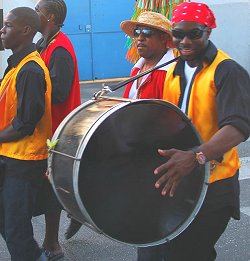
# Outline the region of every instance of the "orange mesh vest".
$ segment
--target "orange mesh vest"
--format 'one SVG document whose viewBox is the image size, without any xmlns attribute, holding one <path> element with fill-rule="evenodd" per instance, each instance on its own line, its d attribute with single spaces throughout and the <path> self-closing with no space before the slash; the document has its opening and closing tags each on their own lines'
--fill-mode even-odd
<svg viewBox="0 0 250 261">
<path fill-rule="evenodd" d="M 218 130 L 218 124 L 217 111 L 215 99 L 217 91 L 214 81 L 214 77 L 216 69 L 220 62 L 231 57 L 219 50 L 213 62 L 210 65 L 203 63 L 203 69 L 195 75 L 188 104 L 188 112 L 187 114 L 200 134 L 204 142 L 207 142 Z M 231 177 L 235 174 L 240 165 L 237 149 L 233 148 L 223 155 L 223 160 L 220 164 L 216 162 L 215 168 L 211 163 L 209 183 L 212 183 L 219 180 Z M 174 76 L 173 72 L 175 67 L 174 65 L 169 70 L 165 80 L 163 99 L 168 101 L 178 106 L 179 100 L 181 94 L 180 85 L 180 76 L 178 75 Z"/>
<path fill-rule="evenodd" d="M 21 160 L 42 160 L 47 158 L 47 151 L 46 140 L 51 137 L 51 83 L 49 74 L 48 70 L 40 56 L 38 52 L 34 51 L 25 57 L 16 67 L 11 69 L 4 77 L 1 84 L 0 91 L 0 109 L 1 113 L 0 122 L 0 130 L 2 130 L 9 126 L 12 122 L 17 112 L 17 103 L 16 80 L 17 75 L 20 70 L 27 62 L 32 61 L 36 62 L 42 68 L 44 72 L 47 85 L 45 96 L 45 111 L 41 119 L 36 126 L 34 132 L 31 136 L 27 136 L 17 141 L 10 142 L 4 143 L 0 143 L 0 155 Z"/>
</svg>

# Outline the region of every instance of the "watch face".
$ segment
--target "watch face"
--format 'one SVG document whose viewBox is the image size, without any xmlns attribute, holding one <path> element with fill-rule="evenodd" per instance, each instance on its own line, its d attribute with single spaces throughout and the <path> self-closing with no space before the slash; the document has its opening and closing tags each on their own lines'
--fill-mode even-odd
<svg viewBox="0 0 250 261">
<path fill-rule="evenodd" d="M 199 164 L 204 165 L 206 163 L 206 159 L 205 155 L 201 152 L 197 152 L 199 153 L 196 153 L 196 158 Z"/>
</svg>

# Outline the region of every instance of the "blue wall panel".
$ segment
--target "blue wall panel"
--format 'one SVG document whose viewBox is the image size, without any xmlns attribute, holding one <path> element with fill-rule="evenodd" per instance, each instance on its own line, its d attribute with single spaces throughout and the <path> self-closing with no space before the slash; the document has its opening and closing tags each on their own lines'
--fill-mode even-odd
<svg viewBox="0 0 250 261">
<path fill-rule="evenodd" d="M 93 51 L 94 75 L 95 79 L 116 78 L 129 76 L 130 71 L 132 66 L 125 58 L 127 50 L 125 46 L 125 42 L 126 40 L 125 36 L 123 32 L 111 32 L 109 33 L 95 33 L 93 37 Z"/>
<path fill-rule="evenodd" d="M 72 1 L 66 0 L 68 11 L 67 17 L 63 30 L 69 37 L 72 41 L 75 49 L 78 61 L 80 78 L 82 80 L 100 79 L 109 78 L 124 77 L 128 76 L 132 66 L 125 58 L 127 50 L 125 47 L 126 40 L 125 35 L 120 28 L 120 21 L 131 18 L 135 2 L 134 0 L 116 0 L 112 1 L 94 0 L 76 0 Z"/>
<path fill-rule="evenodd" d="M 131 65 L 125 58 L 127 50 L 125 47 L 126 37 L 125 39 L 125 34 L 121 31 L 120 26 L 121 21 L 131 18 L 135 1 L 126 1 L 122 0 L 110 1 L 96 0 L 91 0 L 91 12 L 93 31 L 93 36 L 92 40 L 93 52 L 94 74 L 95 79 L 111 78 L 122 77 L 126 77 L 130 74 Z"/>
<path fill-rule="evenodd" d="M 93 60 L 91 52 L 91 43 L 90 34 L 71 34 L 73 35 L 68 35 L 68 36 L 72 42 L 73 46 L 74 46 L 77 58 L 78 65 L 79 71 L 79 78 L 82 80 L 88 80 L 93 79 Z"/>
<path fill-rule="evenodd" d="M 88 80 L 93 78 L 93 68 L 92 45 L 92 37 L 91 32 L 86 31 L 86 26 L 91 24 L 90 7 L 90 0 L 76 0 L 72 1 L 66 0 L 67 8 L 67 16 L 64 25 L 62 29 L 68 36 L 72 42 L 76 53 L 78 64 L 79 72 L 79 76 L 81 80 Z"/>
<path fill-rule="evenodd" d="M 94 32 L 104 32 L 121 31 L 120 26 L 121 21 L 130 19 L 132 15 L 135 2 L 134 0 L 116 0 L 110 1 L 96 0 L 92 0 L 91 3 L 91 12 L 93 27 Z"/>
<path fill-rule="evenodd" d="M 68 34 L 88 33 L 85 30 L 85 25 L 90 24 L 91 22 L 90 4 L 90 0 L 76 0 L 72 1 L 68 0 L 64 0 L 67 5 L 67 16 L 64 24 L 63 31 L 64 31 Z"/>
</svg>

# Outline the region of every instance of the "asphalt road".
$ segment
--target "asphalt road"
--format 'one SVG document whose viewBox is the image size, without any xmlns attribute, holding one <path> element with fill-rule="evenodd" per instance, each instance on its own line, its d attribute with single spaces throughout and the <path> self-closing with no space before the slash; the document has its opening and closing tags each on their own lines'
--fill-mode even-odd
<svg viewBox="0 0 250 261">
<path fill-rule="evenodd" d="M 240 155 L 242 163 L 242 168 L 240 173 L 241 199 L 241 220 L 239 221 L 231 220 L 228 227 L 216 246 L 218 254 L 217 261 L 250 261 L 250 176 L 250 141 L 248 141 L 239 146 Z M 136 261 L 136 249 L 133 247 L 115 242 L 108 238 L 95 232 L 84 225 L 77 234 L 73 238 L 68 241 L 64 239 L 64 233 L 68 225 L 68 219 L 65 212 L 63 212 L 61 220 L 60 231 L 60 242 L 65 253 L 65 257 L 61 261 Z M 93 95 L 94 93 L 102 88 L 102 83 L 90 83 L 81 84 L 81 90 L 82 102 L 89 100 Z M 42 243 L 44 232 L 44 217 L 38 217 L 33 219 L 35 237 L 40 244 Z M 8 251 L 2 238 L 0 238 L 0 261 L 6 261 L 10 260 Z M 112 96 L 120 97 L 124 91 L 121 89 L 112 94 Z M 111 82 L 105 84 L 115 84 Z"/>
</svg>

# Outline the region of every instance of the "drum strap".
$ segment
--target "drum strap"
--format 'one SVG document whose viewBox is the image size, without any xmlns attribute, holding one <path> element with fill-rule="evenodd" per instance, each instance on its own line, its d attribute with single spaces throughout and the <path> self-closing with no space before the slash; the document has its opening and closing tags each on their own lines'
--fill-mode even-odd
<svg viewBox="0 0 250 261">
<path fill-rule="evenodd" d="M 148 70 L 133 77 L 132 77 L 127 80 L 120 82 L 112 86 L 109 86 L 109 88 L 112 92 L 128 84 L 129 83 L 134 81 L 141 77 L 143 77 L 143 76 L 152 72 L 158 69 L 168 65 L 178 60 L 180 56 L 177 57 L 165 63 L 159 65 L 153 68 Z"/>
</svg>

